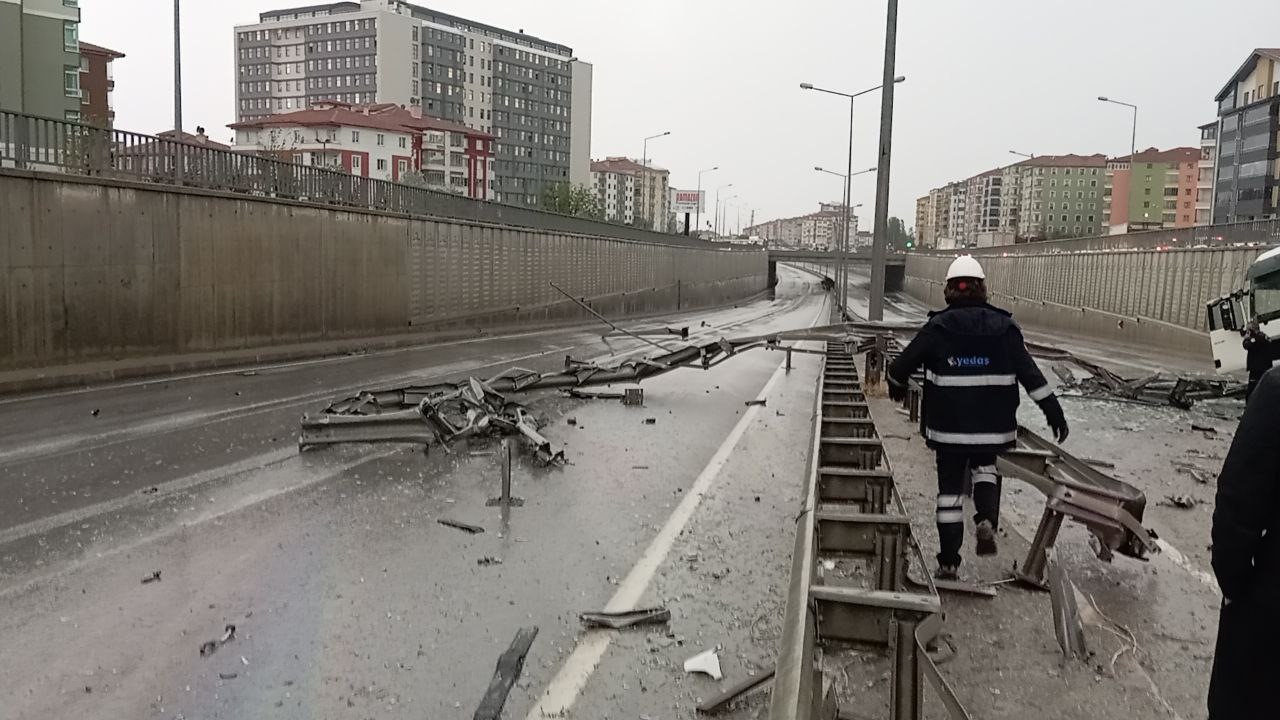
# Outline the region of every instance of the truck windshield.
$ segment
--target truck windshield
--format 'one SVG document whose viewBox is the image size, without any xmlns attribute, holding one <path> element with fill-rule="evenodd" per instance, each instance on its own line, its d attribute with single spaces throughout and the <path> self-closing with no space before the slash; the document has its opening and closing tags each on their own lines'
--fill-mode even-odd
<svg viewBox="0 0 1280 720">
<path fill-rule="evenodd" d="M 1253 308 L 1259 322 L 1268 322 L 1280 317 L 1280 271 L 1276 271 L 1253 279 Z"/>
</svg>

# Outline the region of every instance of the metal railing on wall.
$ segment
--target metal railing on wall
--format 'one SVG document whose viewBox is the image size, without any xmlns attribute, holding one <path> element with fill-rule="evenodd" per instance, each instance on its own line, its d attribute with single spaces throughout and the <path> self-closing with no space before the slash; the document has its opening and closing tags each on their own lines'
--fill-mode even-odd
<svg viewBox="0 0 1280 720">
<path fill-rule="evenodd" d="M 692 238 L 498 202 L 475 200 L 456 194 L 287 161 L 256 152 L 232 150 L 182 140 L 84 124 L 0 109 L 0 167 L 214 190 L 268 198 L 300 201 L 345 208 L 357 208 L 415 215 L 426 215 L 565 232 L 606 236 L 619 239 L 721 250 L 759 250 L 755 248 L 736 248 Z"/>
</svg>

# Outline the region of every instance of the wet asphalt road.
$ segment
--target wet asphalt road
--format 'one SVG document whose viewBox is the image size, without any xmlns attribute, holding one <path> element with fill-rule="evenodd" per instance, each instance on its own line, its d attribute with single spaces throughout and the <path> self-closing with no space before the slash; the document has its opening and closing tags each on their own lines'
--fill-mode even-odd
<svg viewBox="0 0 1280 720">
<path fill-rule="evenodd" d="M 96 717 L 237 718 L 251 717 L 471 717 L 498 658 L 521 625 L 541 628 L 521 681 L 508 702 L 509 717 L 524 716 L 580 637 L 576 613 L 605 605 L 748 409 L 744 407 L 775 374 L 782 356 L 755 350 L 708 372 L 679 371 L 647 382 L 644 408 L 539 395 L 529 407 L 547 418 L 546 436 L 567 446 L 570 466 L 542 469 L 522 457 L 515 466 L 515 494 L 526 502 L 505 516 L 484 502 L 497 493 L 498 469 L 492 446 L 457 447 L 452 454 L 397 445 L 346 447 L 297 453 L 297 417 L 355 389 L 494 373 L 513 364 L 542 371 L 561 368 L 566 354 L 589 359 L 642 348 L 633 340 L 601 342 L 598 330 L 580 328 L 347 357 L 0 400 L 0 607 L 5 650 L 0 653 L 0 718 Z M 814 277 L 783 267 L 776 300 L 670 319 L 710 338 L 826 322 L 823 297 Z M 781 437 L 760 425 L 761 407 L 740 440 L 766 456 Z M 790 485 L 771 498 L 768 481 L 753 478 L 754 493 L 784 517 Z M 814 379 L 797 373 L 775 384 L 802 405 Z M 221 636 L 227 623 L 237 625 L 236 638 L 205 659 L 197 652 L 202 642 Z M 473 536 L 437 524 L 443 516 L 477 524 L 487 531 Z M 788 549 L 793 527 L 781 522 L 762 533 Z M 762 600 L 779 589 L 761 585 L 741 590 Z M 666 593 L 681 582 L 657 570 Z M 160 582 L 140 582 L 159 570 Z"/>
</svg>

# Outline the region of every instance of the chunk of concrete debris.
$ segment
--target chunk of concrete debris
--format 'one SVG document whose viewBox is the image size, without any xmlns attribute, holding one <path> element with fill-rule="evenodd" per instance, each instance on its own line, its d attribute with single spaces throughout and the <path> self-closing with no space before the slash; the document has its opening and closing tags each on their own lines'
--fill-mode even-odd
<svg viewBox="0 0 1280 720">
<path fill-rule="evenodd" d="M 1199 504 L 1198 500 L 1190 496 L 1184 495 L 1172 495 L 1166 497 L 1162 504 L 1181 509 L 1193 509 Z"/>
<path fill-rule="evenodd" d="M 767 402 L 767 399 L 761 398 L 756 399 L 745 401 L 745 406 L 749 407 L 754 406 L 766 406 Z"/>
<path fill-rule="evenodd" d="M 161 579 L 161 570 L 156 570 L 141 579 L 141 584 L 147 584 L 160 581 Z"/>
<path fill-rule="evenodd" d="M 708 675 L 719 682 L 723 677 L 717 653 L 714 649 L 710 649 L 691 657 L 684 662 L 684 670 L 689 673 L 702 673 Z"/>
</svg>

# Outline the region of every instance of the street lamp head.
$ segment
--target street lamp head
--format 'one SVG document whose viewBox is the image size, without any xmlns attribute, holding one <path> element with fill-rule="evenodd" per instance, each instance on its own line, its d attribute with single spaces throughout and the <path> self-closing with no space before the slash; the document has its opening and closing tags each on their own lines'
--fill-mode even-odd
<svg viewBox="0 0 1280 720">
<path fill-rule="evenodd" d="M 807 83 L 802 83 L 800 84 L 800 88 L 806 90 L 812 90 L 814 86 L 810 83 L 805 82 Z"/>
<path fill-rule="evenodd" d="M 899 76 L 895 77 L 893 81 L 895 83 L 900 83 L 905 82 L 906 78 L 903 74 Z"/>
<path fill-rule="evenodd" d="M 1108 102 L 1110 101 L 1108 97 L 1104 96 L 1098 96 L 1098 98 L 1097 98 L 1099 101 Z"/>
<path fill-rule="evenodd" d="M 667 136 L 671 134 L 671 132 L 670 131 L 666 131 L 660 134 L 662 135 L 659 136 Z"/>
<path fill-rule="evenodd" d="M 826 170 L 819 166 L 814 166 L 814 170 L 816 171 L 823 172 L 827 172 Z"/>
<path fill-rule="evenodd" d="M 875 166 L 872 167 L 867 169 L 865 172 L 873 172 L 877 170 L 878 168 Z"/>
</svg>

